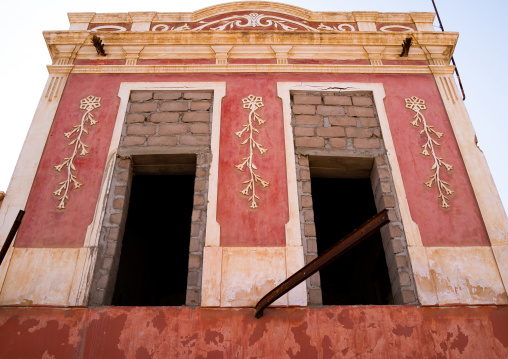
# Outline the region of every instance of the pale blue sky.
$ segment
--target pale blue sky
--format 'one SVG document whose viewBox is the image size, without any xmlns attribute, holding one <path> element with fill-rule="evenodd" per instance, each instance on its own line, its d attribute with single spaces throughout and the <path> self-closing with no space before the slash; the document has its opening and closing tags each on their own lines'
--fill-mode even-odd
<svg viewBox="0 0 508 359">
<path fill-rule="evenodd" d="M 224 2 L 200 0 L 184 1 L 127 0 L 117 1 L 30 0 L 26 1 L 10 1 L 2 6 L 3 19 L 0 23 L 2 38 L 0 62 L 3 72 L 0 90 L 0 106 L 2 110 L 0 150 L 1 161 L 0 174 L 0 190 L 6 191 L 19 153 L 47 79 L 46 65 L 51 62 L 42 34 L 42 30 L 68 30 L 67 12 L 109 12 L 152 11 L 167 12 L 194 11 L 201 8 Z M 460 37 L 454 56 L 459 69 L 467 97 L 465 103 L 476 130 L 480 148 L 485 154 L 506 209 L 508 205 L 508 172 L 505 145 L 508 141 L 508 116 L 504 105 L 507 101 L 503 84 L 508 84 L 508 75 L 505 69 L 508 51 L 502 38 L 507 20 L 505 16 L 508 5 L 506 0 L 475 1 L 471 0 L 435 0 L 446 30 L 460 32 Z M 348 1 L 330 0 L 298 0 L 294 1 L 277 1 L 316 11 L 369 11 L 392 12 L 433 11 L 431 0 L 387 0 L 383 1 L 365 0 Z"/>
</svg>

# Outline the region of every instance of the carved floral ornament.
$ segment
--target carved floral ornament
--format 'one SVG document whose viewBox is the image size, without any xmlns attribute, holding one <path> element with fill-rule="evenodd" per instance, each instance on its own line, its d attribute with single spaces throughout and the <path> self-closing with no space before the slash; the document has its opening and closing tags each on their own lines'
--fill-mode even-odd
<svg viewBox="0 0 508 359">
<path fill-rule="evenodd" d="M 260 115 L 255 112 L 258 109 L 264 106 L 261 97 L 257 97 L 251 94 L 246 98 L 242 99 L 244 109 L 250 110 L 247 124 L 242 126 L 244 128 L 234 134 L 241 139 L 245 135 L 249 136 L 240 144 L 243 145 L 249 144 L 249 152 L 248 156 L 241 159 L 241 163 L 235 166 L 238 170 L 243 172 L 245 167 L 247 167 L 249 171 L 249 179 L 242 183 L 246 186 L 240 193 L 248 197 L 248 201 L 251 202 L 250 208 L 254 209 L 258 208 L 257 201 L 259 198 L 256 194 L 256 184 L 259 183 L 264 188 L 268 187 L 269 182 L 263 180 L 261 176 L 256 172 L 258 169 L 253 160 L 255 151 L 259 151 L 260 156 L 261 155 L 265 154 L 268 150 L 254 139 L 254 132 L 259 134 L 259 130 L 255 127 L 256 121 L 258 126 L 263 125 L 266 121 L 262 119 Z"/>
<path fill-rule="evenodd" d="M 455 192 L 450 189 L 450 184 L 442 180 L 440 176 L 440 169 L 443 168 L 447 171 L 453 170 L 453 166 L 443 161 L 443 157 L 438 157 L 435 146 L 441 146 L 432 136 L 438 139 L 443 138 L 443 133 L 436 131 L 433 126 L 427 124 L 426 119 L 420 111 L 426 109 L 425 101 L 415 96 L 405 99 L 406 107 L 416 113 L 411 124 L 416 127 L 420 127 L 421 123 L 423 127 L 419 134 L 426 136 L 426 141 L 422 147 L 421 154 L 428 157 L 432 157 L 434 162 L 431 168 L 433 172 L 428 181 L 424 183 L 427 188 L 432 188 L 435 183 L 439 193 L 438 197 L 441 201 L 441 207 L 445 209 L 450 208 L 448 196 Z"/>
<path fill-rule="evenodd" d="M 226 31 L 231 30 L 264 29 L 269 28 L 273 26 L 275 31 L 286 31 L 291 32 L 298 31 L 321 32 L 344 32 L 348 31 L 352 32 L 356 31 L 355 26 L 349 23 L 342 23 L 328 24 L 320 23 L 316 27 L 315 22 L 312 27 L 308 21 L 291 19 L 284 17 L 253 12 L 248 14 L 239 14 L 227 16 L 217 20 L 209 21 L 199 21 L 195 27 L 194 23 L 174 24 L 153 24 L 150 30 L 155 32 L 168 31 Z M 118 25 L 104 24 L 99 24 L 90 31 L 121 32 L 129 30 L 126 27 Z M 399 24 L 393 24 L 381 27 L 378 31 L 385 32 L 414 32 L 415 30 L 410 27 Z"/>
<path fill-rule="evenodd" d="M 56 209 L 65 209 L 65 200 L 69 201 L 68 193 L 72 184 L 75 191 L 84 185 L 77 180 L 77 169 L 74 162 L 77 156 L 85 156 L 89 154 L 89 146 L 82 142 L 83 133 L 88 135 L 88 131 L 85 126 L 88 122 L 89 126 L 94 126 L 97 122 L 91 112 L 95 109 L 100 107 L 101 98 L 89 96 L 81 100 L 80 109 L 87 111 L 83 115 L 80 124 L 73 126 L 72 131 L 64 133 L 64 136 L 69 139 L 74 137 L 68 145 L 73 147 L 73 151 L 70 157 L 64 158 L 63 162 L 55 167 L 56 171 L 61 172 L 65 167 L 66 171 L 66 180 L 59 183 L 59 187 L 53 194 L 59 198 L 59 204 Z"/>
<path fill-rule="evenodd" d="M 237 30 L 244 30 L 247 28 L 265 28 L 273 26 L 275 30 L 294 31 L 300 31 L 304 30 L 314 32 L 339 31 L 355 31 L 355 27 L 349 24 L 326 25 L 322 23 L 316 28 L 305 23 L 305 21 L 297 21 L 277 16 L 254 13 L 229 16 L 221 19 L 208 22 L 204 21 L 200 21 L 199 26 L 192 28 L 186 23 L 183 25 L 170 27 L 170 26 L 163 24 L 154 25 L 151 30 L 154 31 L 193 31 L 210 30 L 214 31 Z"/>
</svg>

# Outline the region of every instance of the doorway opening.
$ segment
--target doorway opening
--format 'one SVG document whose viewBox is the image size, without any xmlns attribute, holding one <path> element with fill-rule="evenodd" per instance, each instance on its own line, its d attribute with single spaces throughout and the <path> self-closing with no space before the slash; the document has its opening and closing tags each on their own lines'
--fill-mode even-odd
<svg viewBox="0 0 508 359">
<path fill-rule="evenodd" d="M 377 213 L 370 178 L 333 178 L 338 173 L 322 167 L 316 167 L 316 161 L 311 161 L 311 189 L 316 230 L 317 246 L 319 255 L 325 251 Z M 381 235 L 379 231 L 340 257 L 320 271 L 321 288 L 323 305 L 380 305 L 393 304 L 393 298 Z"/>
<path fill-rule="evenodd" d="M 183 163 L 169 167 L 150 165 L 151 160 L 144 163 L 138 159 L 134 161 L 134 173 L 118 271 L 112 302 L 112 305 L 123 306 L 180 306 L 186 304 L 187 277 L 195 176 L 195 155 L 193 164 Z M 168 167 L 172 169 L 171 174 L 167 174 Z"/>
</svg>

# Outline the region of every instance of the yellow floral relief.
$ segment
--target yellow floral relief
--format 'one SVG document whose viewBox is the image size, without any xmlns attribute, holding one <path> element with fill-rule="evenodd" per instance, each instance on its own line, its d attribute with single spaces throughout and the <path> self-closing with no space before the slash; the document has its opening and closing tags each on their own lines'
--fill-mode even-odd
<svg viewBox="0 0 508 359">
<path fill-rule="evenodd" d="M 406 108 L 410 109 L 416 113 L 411 124 L 416 127 L 420 127 L 420 123 L 423 128 L 420 132 L 420 135 L 426 135 L 426 141 L 422 147 L 421 155 L 431 157 L 434 161 L 431 170 L 433 173 L 428 181 L 424 183 L 426 187 L 431 188 L 436 184 L 439 193 L 438 197 L 441 201 L 441 207 L 445 209 L 450 208 L 448 196 L 455 192 L 450 189 L 450 184 L 442 180 L 440 176 L 440 172 L 441 168 L 445 168 L 447 172 L 453 170 L 453 166 L 445 162 L 442 157 L 438 157 L 435 146 L 441 146 L 432 136 L 438 139 L 443 138 L 443 133 L 436 131 L 433 126 L 427 124 L 426 119 L 420 111 L 426 109 L 425 101 L 415 96 L 405 99 L 406 104 Z"/>
<path fill-rule="evenodd" d="M 59 187 L 53 194 L 59 198 L 59 204 L 56 209 L 65 209 L 65 201 L 69 200 L 68 193 L 72 184 L 75 190 L 76 190 L 83 186 L 83 184 L 77 180 L 77 170 L 74 162 L 77 155 L 78 156 L 85 156 L 90 153 L 89 150 L 89 146 L 82 142 L 83 133 L 88 135 L 88 130 L 84 127 L 87 123 L 91 126 L 94 126 L 97 122 L 91 112 L 95 109 L 101 106 L 100 103 L 101 99 L 93 96 L 89 96 L 81 100 L 80 109 L 81 109 L 86 111 L 81 120 L 81 124 L 73 126 L 73 131 L 64 133 L 64 136 L 69 139 L 74 136 L 75 136 L 68 145 L 73 147 L 73 151 L 71 156 L 67 158 L 64 158 L 63 162 L 55 167 L 56 171 L 61 172 L 65 167 L 66 171 L 66 180 L 59 183 Z"/>
<path fill-rule="evenodd" d="M 243 108 L 250 110 L 247 124 L 242 126 L 242 130 L 235 132 L 235 135 L 240 138 L 247 134 L 247 138 L 240 145 L 244 145 L 248 144 L 249 148 L 248 156 L 241 159 L 241 163 L 235 166 L 238 170 L 243 172 L 246 167 L 249 171 L 249 179 L 242 183 L 246 186 L 240 193 L 248 197 L 248 201 L 251 203 L 250 208 L 254 209 L 258 208 L 257 200 L 260 198 L 256 195 L 256 183 L 259 183 L 264 188 L 268 187 L 269 182 L 263 180 L 261 176 L 255 171 L 259 170 L 253 161 L 255 151 L 261 155 L 265 154 L 268 150 L 254 139 L 254 132 L 259 134 L 259 130 L 255 127 L 256 123 L 259 126 L 263 125 L 266 121 L 262 119 L 260 115 L 256 113 L 256 110 L 264 106 L 261 97 L 257 97 L 253 95 L 249 95 L 248 97 L 243 99 Z"/>
</svg>

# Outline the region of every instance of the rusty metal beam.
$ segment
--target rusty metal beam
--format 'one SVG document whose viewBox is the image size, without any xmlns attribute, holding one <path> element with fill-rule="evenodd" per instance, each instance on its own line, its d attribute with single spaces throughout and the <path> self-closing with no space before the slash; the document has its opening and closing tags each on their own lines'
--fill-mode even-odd
<svg viewBox="0 0 508 359">
<path fill-rule="evenodd" d="M 292 289 L 318 271 L 339 257 L 370 236 L 386 224 L 389 223 L 388 212 L 386 209 L 370 219 L 319 256 L 283 282 L 267 294 L 255 305 L 255 317 L 260 319 L 263 315 L 263 310 L 280 297 Z"/>
<path fill-rule="evenodd" d="M 21 221 L 26 211 L 20 210 L 18 214 L 4 243 L 0 252 L 0 265 L 1 265 L 6 254 L 12 242 L 19 227 L 21 223 Z"/>
</svg>

